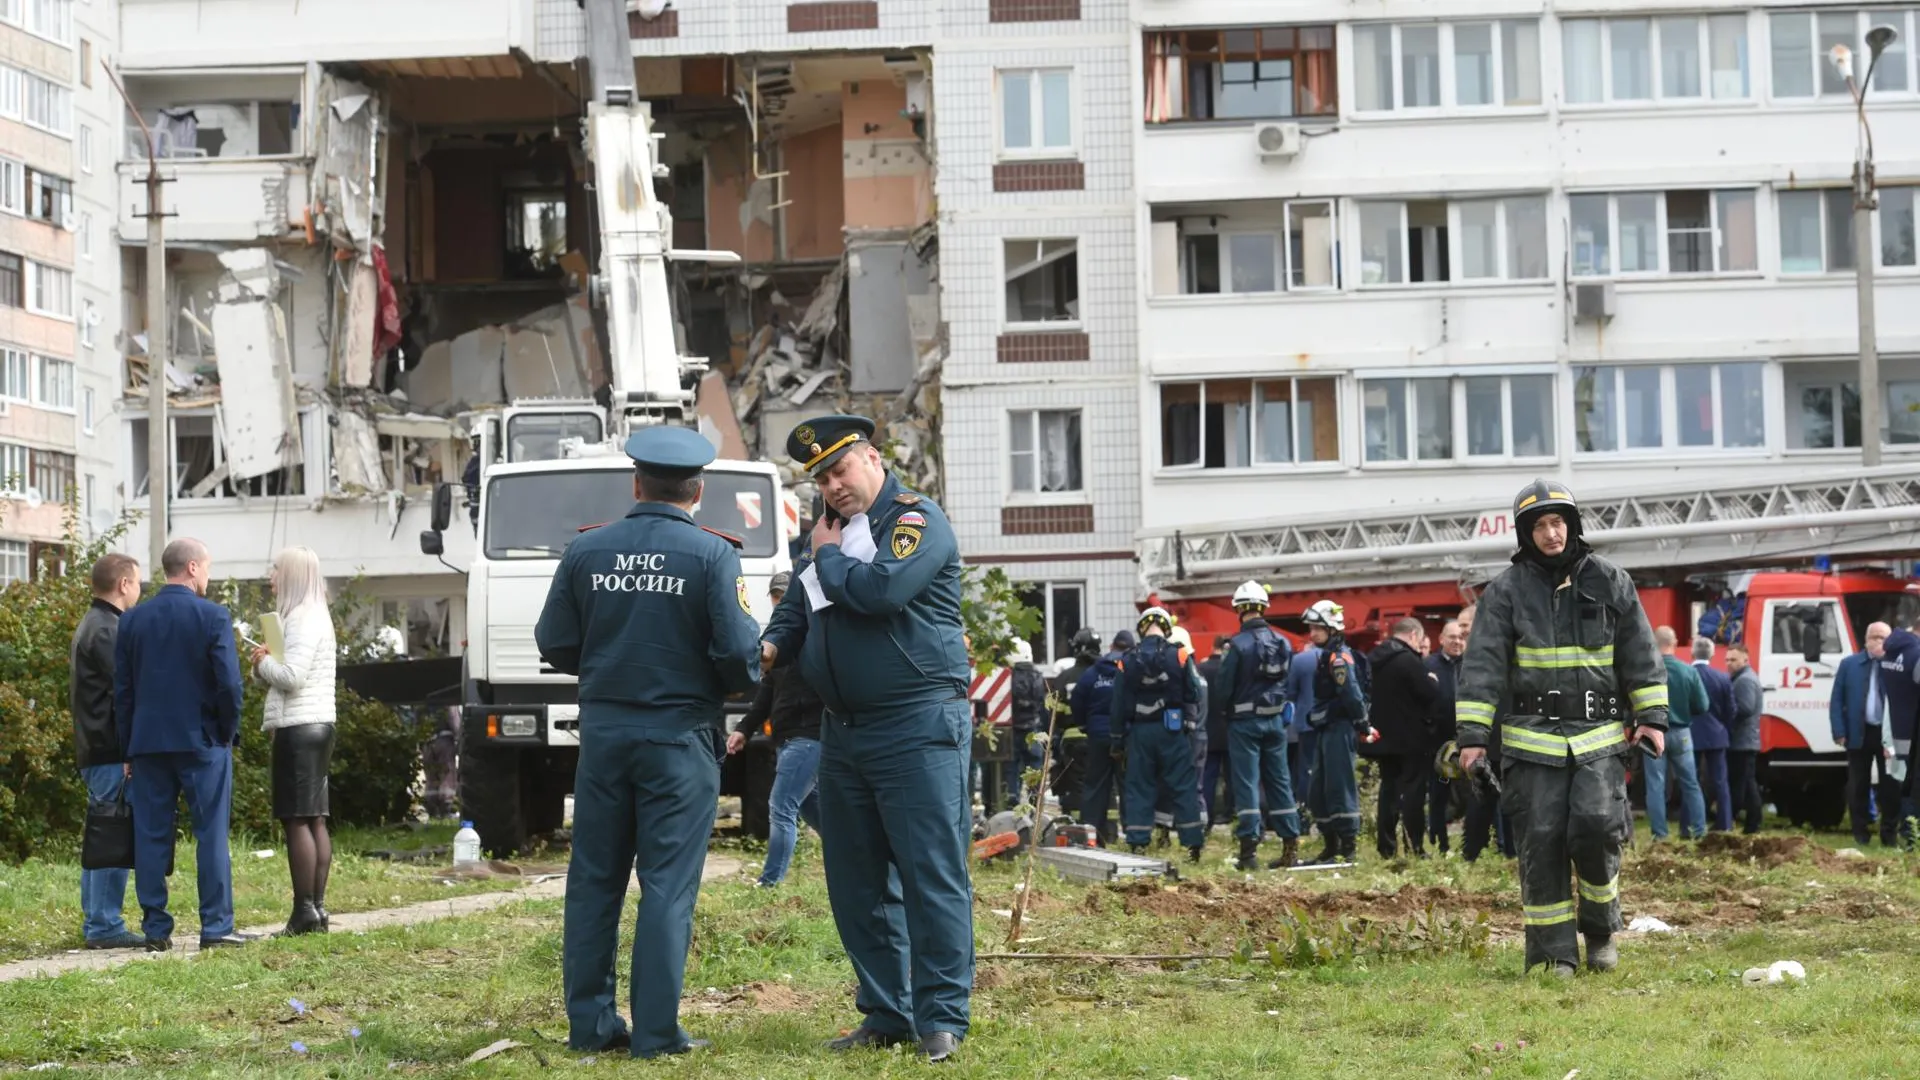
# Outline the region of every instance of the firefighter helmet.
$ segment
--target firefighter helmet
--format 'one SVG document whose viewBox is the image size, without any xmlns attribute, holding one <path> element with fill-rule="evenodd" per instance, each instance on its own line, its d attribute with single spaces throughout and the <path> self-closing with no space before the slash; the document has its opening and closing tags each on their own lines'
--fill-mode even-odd
<svg viewBox="0 0 1920 1080">
<path fill-rule="evenodd" d="M 1075 656 L 1097 656 L 1100 651 L 1100 639 L 1096 630 L 1092 627 L 1084 626 L 1076 630 L 1071 640 L 1071 647 Z"/>
<path fill-rule="evenodd" d="M 1033 663 L 1033 650 L 1031 644 L 1023 639 L 1015 641 L 1013 648 L 1013 659 L 1015 663 Z"/>
<path fill-rule="evenodd" d="M 1256 607 L 1263 613 L 1270 602 L 1270 594 L 1267 588 L 1257 581 L 1249 580 L 1237 587 L 1232 598 L 1232 606 L 1237 610 Z"/>
<path fill-rule="evenodd" d="M 1136 627 L 1139 633 L 1144 634 L 1148 627 L 1155 624 L 1159 625 L 1164 633 L 1171 633 L 1173 623 L 1170 615 L 1164 608 L 1157 606 L 1152 606 L 1143 611 L 1137 621 Z"/>
<path fill-rule="evenodd" d="M 1436 758 L 1436 772 L 1442 779 L 1450 781 L 1465 775 L 1459 764 L 1460 749 L 1455 740 L 1448 740 L 1440 749 Z"/>
<path fill-rule="evenodd" d="M 1191 637 L 1185 627 L 1175 626 L 1168 634 L 1168 642 L 1191 651 L 1193 647 Z"/>
<path fill-rule="evenodd" d="M 1303 614 L 1303 621 L 1310 626 L 1320 626 L 1336 632 L 1344 632 L 1344 609 L 1338 604 L 1330 600 L 1321 600 L 1310 606 Z"/>
<path fill-rule="evenodd" d="M 1568 521 L 1570 536 L 1578 536 L 1580 524 L 1577 503 L 1568 486 L 1561 482 L 1536 479 L 1516 495 L 1513 510 L 1513 525 L 1523 541 L 1529 536 L 1534 518 L 1547 511 L 1559 513 Z"/>
</svg>

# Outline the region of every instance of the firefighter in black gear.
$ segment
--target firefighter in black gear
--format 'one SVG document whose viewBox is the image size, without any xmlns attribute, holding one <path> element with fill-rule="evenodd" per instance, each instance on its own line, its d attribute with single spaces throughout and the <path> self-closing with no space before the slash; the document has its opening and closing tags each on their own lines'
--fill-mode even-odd
<svg viewBox="0 0 1920 1080">
<path fill-rule="evenodd" d="M 1204 688 L 1191 655 L 1169 640 L 1173 622 L 1163 608 L 1151 607 L 1144 611 L 1137 625 L 1142 639 L 1120 662 L 1111 715 L 1113 745 L 1125 747 L 1126 777 L 1121 819 L 1128 846 L 1136 853 L 1144 852 L 1153 832 L 1156 799 L 1163 790 L 1171 795 L 1174 828 L 1192 863 L 1200 861 L 1205 837 L 1190 735 L 1193 726 L 1204 722 L 1197 710 Z"/>
<path fill-rule="evenodd" d="M 1663 749 L 1668 703 L 1665 668 L 1635 588 L 1625 571 L 1600 557 L 1581 539 L 1581 521 L 1573 495 L 1563 483 L 1538 480 L 1518 493 L 1512 516 L 1520 544 L 1512 566 L 1486 587 L 1460 671 L 1456 707 L 1461 768 L 1471 771 L 1500 723 L 1504 802 L 1519 836 L 1526 965 L 1547 964 L 1555 976 L 1572 977 L 1579 961 L 1575 926 L 1586 937 L 1588 968 L 1604 972 L 1618 964 L 1612 935 L 1621 929 L 1618 876 L 1626 830 L 1626 760 L 1630 747 L 1643 741 L 1656 755 Z M 1497 716 L 1496 702 L 1510 701 L 1510 711 Z M 1579 878 L 1577 915 L 1573 878 Z"/>
<path fill-rule="evenodd" d="M 1063 813 L 1077 816 L 1086 769 L 1087 732 L 1073 725 L 1070 711 L 1050 720 L 1057 734 L 1051 768 L 1050 787 L 1058 799 Z M 1071 640 L 1072 663 L 1049 681 L 1051 690 L 1063 708 L 1068 705 L 1082 676 L 1097 663 L 1101 655 L 1101 641 L 1095 628 L 1084 626 L 1076 630 Z"/>
</svg>

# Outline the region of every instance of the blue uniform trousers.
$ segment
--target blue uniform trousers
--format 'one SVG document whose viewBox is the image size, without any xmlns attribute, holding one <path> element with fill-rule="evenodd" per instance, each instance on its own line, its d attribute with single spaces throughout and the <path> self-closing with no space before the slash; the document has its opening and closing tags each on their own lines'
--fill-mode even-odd
<svg viewBox="0 0 1920 1080">
<path fill-rule="evenodd" d="M 1079 812 L 1081 824 L 1093 825 L 1104 842 L 1111 842 L 1109 814 L 1113 805 L 1119 764 L 1112 758 L 1112 741 L 1108 736 L 1089 735 L 1086 742 L 1085 777 Z"/>
<path fill-rule="evenodd" d="M 195 836 L 201 938 L 213 938 L 233 933 L 234 921 L 229 842 L 233 758 L 229 747 L 208 747 L 199 751 L 135 755 L 128 792 L 135 823 L 135 890 L 143 910 L 143 934 L 148 939 L 170 938 L 175 924 L 168 908 L 167 872 L 172 865 L 175 839 L 176 807 L 184 794 Z"/>
<path fill-rule="evenodd" d="M 1301 833 L 1287 760 L 1285 731 L 1279 717 L 1254 716 L 1231 719 L 1228 725 L 1230 769 L 1237 814 L 1235 836 L 1256 841 L 1262 838 L 1267 824 L 1281 838 L 1297 838 Z M 1264 796 L 1265 825 L 1261 817 Z"/>
<path fill-rule="evenodd" d="M 663 721 L 652 727 L 647 715 L 589 703 L 582 708 L 571 853 L 564 907 L 563 988 L 570 1029 L 569 1046 L 583 1050 L 599 1050 L 625 1028 L 616 1010 L 615 956 L 622 908 L 630 876 L 638 874 L 640 893 L 630 964 L 631 1055 L 644 1058 L 675 1050 L 689 1040 L 677 1021 L 696 898 L 715 816 L 720 778 L 714 757 L 712 730 Z"/>
<path fill-rule="evenodd" d="M 1170 793 L 1174 829 L 1178 830 L 1181 846 L 1191 848 L 1204 843 L 1204 826 L 1199 809 L 1198 789 L 1192 745 L 1187 731 L 1169 731 L 1158 718 L 1151 721 L 1132 724 L 1127 735 L 1125 797 L 1121 819 L 1127 843 L 1137 845 L 1151 841 L 1156 803 L 1162 790 Z"/>
<path fill-rule="evenodd" d="M 1324 836 L 1345 838 L 1357 836 L 1360 820 L 1359 799 L 1355 770 L 1356 735 L 1351 721 L 1340 719 L 1330 721 L 1316 731 L 1314 742 L 1315 756 L 1309 791 L 1309 807 Z"/>
<path fill-rule="evenodd" d="M 971 807 L 968 795 L 968 766 L 971 750 L 971 705 L 964 699 L 908 706 L 895 712 L 846 716 L 824 713 L 819 787 L 824 869 L 836 926 L 860 984 L 855 1001 L 867 1027 L 887 1035 L 924 1037 L 941 1030 L 963 1038 L 969 1027 L 974 958 L 970 869 Z"/>
<path fill-rule="evenodd" d="M 81 893 L 83 916 L 83 936 L 88 941 L 100 941 L 124 935 L 128 931 L 122 916 L 129 872 L 121 867 L 97 870 L 81 870 Z M 121 799 L 125 786 L 123 765 L 116 763 L 81 768 L 90 800 L 111 802 Z"/>
</svg>

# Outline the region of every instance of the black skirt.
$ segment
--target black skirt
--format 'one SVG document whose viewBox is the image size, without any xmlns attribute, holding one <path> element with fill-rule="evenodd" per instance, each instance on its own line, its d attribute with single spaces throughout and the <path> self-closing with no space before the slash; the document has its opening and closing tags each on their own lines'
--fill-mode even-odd
<svg viewBox="0 0 1920 1080">
<path fill-rule="evenodd" d="M 330 816 L 328 776 L 335 735 L 335 725 L 331 723 L 313 723 L 275 729 L 272 751 L 273 812 L 276 819 Z"/>
</svg>

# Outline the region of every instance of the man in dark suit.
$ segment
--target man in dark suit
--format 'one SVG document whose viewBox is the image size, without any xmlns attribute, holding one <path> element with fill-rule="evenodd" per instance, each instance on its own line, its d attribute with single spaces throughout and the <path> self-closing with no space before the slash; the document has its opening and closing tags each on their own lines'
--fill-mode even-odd
<svg viewBox="0 0 1920 1080">
<path fill-rule="evenodd" d="M 1849 810 L 1855 844 L 1863 847 L 1871 840 L 1869 794 L 1876 794 L 1880 813 L 1880 835 L 1883 846 L 1892 847 L 1898 842 L 1901 782 L 1891 776 L 1894 759 L 1893 739 L 1888 721 L 1893 717 L 1880 663 L 1892 628 L 1887 623 L 1875 622 L 1867 627 L 1863 650 L 1844 658 L 1837 667 L 1830 700 L 1831 733 L 1834 741 L 1847 752 Z M 1876 771 L 1880 781 L 1873 783 Z"/>
<path fill-rule="evenodd" d="M 254 936 L 235 934 L 228 836 L 232 787 L 232 747 L 236 743 L 243 691 L 229 611 L 205 598 L 211 564 L 206 547 L 197 540 L 181 538 L 165 546 L 161 568 L 167 583 L 153 598 L 123 615 L 115 652 L 115 720 L 121 748 L 131 764 L 130 793 L 136 828 L 135 875 L 146 947 L 155 952 L 170 949 L 173 920 L 167 909 L 167 873 L 172 861 L 176 803 L 185 794 L 196 838 L 201 947 L 240 945 Z"/>
</svg>

